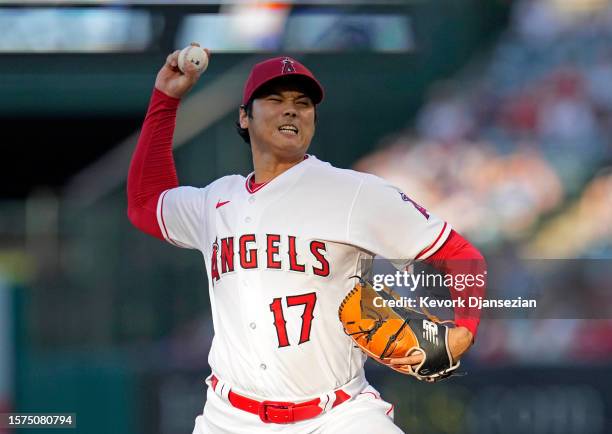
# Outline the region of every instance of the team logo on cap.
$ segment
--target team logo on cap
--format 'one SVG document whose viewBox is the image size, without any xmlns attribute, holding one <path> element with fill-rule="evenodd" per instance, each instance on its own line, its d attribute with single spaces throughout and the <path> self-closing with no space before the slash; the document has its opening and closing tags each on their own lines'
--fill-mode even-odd
<svg viewBox="0 0 612 434">
<path fill-rule="evenodd" d="M 285 74 L 290 73 L 294 73 L 296 72 L 293 60 L 287 57 L 286 57 L 281 60 L 282 64 L 282 73 Z"/>
</svg>

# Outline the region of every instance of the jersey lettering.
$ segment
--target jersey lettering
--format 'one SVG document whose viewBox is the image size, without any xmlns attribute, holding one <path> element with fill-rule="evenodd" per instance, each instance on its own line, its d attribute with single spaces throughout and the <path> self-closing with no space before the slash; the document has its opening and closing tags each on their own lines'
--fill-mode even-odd
<svg viewBox="0 0 612 434">
<path fill-rule="evenodd" d="M 276 329 L 278 341 L 278 348 L 289 346 L 289 343 L 286 328 L 286 321 L 284 318 L 282 307 L 282 298 L 275 298 L 270 305 L 271 312 L 273 312 L 275 329 Z"/>
<path fill-rule="evenodd" d="M 221 271 L 223 274 L 234 271 L 234 241 L 233 237 L 229 237 L 221 240 Z"/>
<path fill-rule="evenodd" d="M 278 256 L 279 252 L 280 235 L 274 234 L 267 234 L 267 268 L 272 269 L 281 269 L 282 263 L 278 260 L 274 258 Z"/>
<path fill-rule="evenodd" d="M 300 337 L 298 345 L 309 341 L 311 332 L 312 322 L 314 316 L 313 312 L 316 304 L 317 296 L 315 292 L 291 296 L 286 297 L 287 306 L 290 307 L 304 305 L 304 310 L 301 316 L 302 322 L 300 330 Z M 282 298 L 275 298 L 270 305 L 270 310 L 273 312 L 275 329 L 277 334 L 279 348 L 285 347 L 290 345 L 288 338 L 286 327 L 286 321 L 284 317 L 282 306 Z"/>
<path fill-rule="evenodd" d="M 296 237 L 292 236 L 289 236 L 289 252 L 290 266 L 290 270 L 294 271 L 303 272 L 305 271 L 305 265 L 299 264 L 297 259 L 296 244 Z"/>
<path fill-rule="evenodd" d="M 293 306 L 304 305 L 304 311 L 301 317 L 302 319 L 300 338 L 298 345 L 306 342 L 310 340 L 310 336 L 312 321 L 314 317 L 313 313 L 316 303 L 316 292 L 311 293 L 287 297 L 287 304 L 289 307 Z"/>
<path fill-rule="evenodd" d="M 311 252 L 319 262 L 322 266 L 320 268 L 316 267 L 313 267 L 313 273 L 319 276 L 325 277 L 329 276 L 330 270 L 329 263 L 321 251 L 325 252 L 325 244 L 320 241 L 312 241 L 310 244 L 310 248 Z"/>
<path fill-rule="evenodd" d="M 220 277 L 217 265 L 217 260 L 218 244 L 217 240 L 215 240 L 212 251 L 211 268 L 211 276 L 213 283 L 221 278 Z"/>
<path fill-rule="evenodd" d="M 250 269 L 257 268 L 257 249 L 253 249 L 247 250 L 247 243 L 254 243 L 256 240 L 256 236 L 253 234 L 245 234 L 240 237 L 240 261 L 242 269 Z"/>
<path fill-rule="evenodd" d="M 240 257 L 236 261 L 242 269 L 255 269 L 260 267 L 258 259 L 259 254 L 266 255 L 261 257 L 261 268 L 282 270 L 282 269 L 305 273 L 309 271 L 316 276 L 327 277 L 331 274 L 331 264 L 325 256 L 327 249 L 325 242 L 317 240 L 310 241 L 308 247 L 299 245 L 297 237 L 289 235 L 285 238 L 278 234 L 266 234 L 265 242 L 262 235 L 259 242 L 256 234 L 242 234 L 235 243 L 234 237 L 225 237 L 220 240 L 220 246 L 217 238 L 213 244 L 211 263 L 211 274 L 213 281 L 218 281 L 224 274 L 235 272 L 235 253 Z M 286 246 L 282 249 L 286 254 L 281 253 L 281 246 Z M 301 247 L 308 250 L 300 252 Z M 234 251 L 236 243 L 238 251 Z M 297 258 L 305 258 L 302 262 Z"/>
</svg>

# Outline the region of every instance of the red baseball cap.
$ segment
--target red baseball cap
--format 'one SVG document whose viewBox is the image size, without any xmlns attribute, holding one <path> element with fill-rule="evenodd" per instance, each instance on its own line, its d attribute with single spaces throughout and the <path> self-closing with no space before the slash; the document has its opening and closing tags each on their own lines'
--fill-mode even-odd
<svg viewBox="0 0 612 434">
<path fill-rule="evenodd" d="M 265 84 L 277 78 L 291 76 L 300 77 L 308 87 L 308 94 L 315 105 L 322 101 L 324 94 L 324 89 L 309 69 L 296 60 L 286 56 L 274 58 L 258 63 L 253 67 L 245 84 L 242 102 L 245 106 L 259 88 Z"/>
</svg>

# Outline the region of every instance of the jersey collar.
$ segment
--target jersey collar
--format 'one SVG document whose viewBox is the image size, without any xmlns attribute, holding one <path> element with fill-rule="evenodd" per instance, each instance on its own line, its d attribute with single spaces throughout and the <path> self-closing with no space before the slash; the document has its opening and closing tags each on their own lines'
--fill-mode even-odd
<svg viewBox="0 0 612 434">
<path fill-rule="evenodd" d="M 258 184 L 254 182 L 254 172 L 251 172 L 246 178 L 245 183 L 245 187 L 248 193 L 253 194 L 260 190 L 270 182 L 275 179 L 262 183 Z M 304 154 L 304 160 L 311 159 L 311 161 L 314 157 L 308 154 Z M 301 162 L 292 167 L 294 167 L 299 165 L 303 163 Z M 291 168 L 287 170 L 291 170 Z M 279 175 L 280 176 L 283 174 Z"/>
</svg>

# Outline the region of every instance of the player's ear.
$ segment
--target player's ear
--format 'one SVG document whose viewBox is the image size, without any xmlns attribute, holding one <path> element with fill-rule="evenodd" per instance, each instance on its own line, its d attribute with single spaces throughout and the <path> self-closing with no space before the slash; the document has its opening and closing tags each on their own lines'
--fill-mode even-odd
<svg viewBox="0 0 612 434">
<path fill-rule="evenodd" d="M 241 128 L 246 129 L 248 128 L 248 124 L 249 118 L 246 110 L 246 106 L 242 104 L 239 108 L 239 123 Z"/>
</svg>

